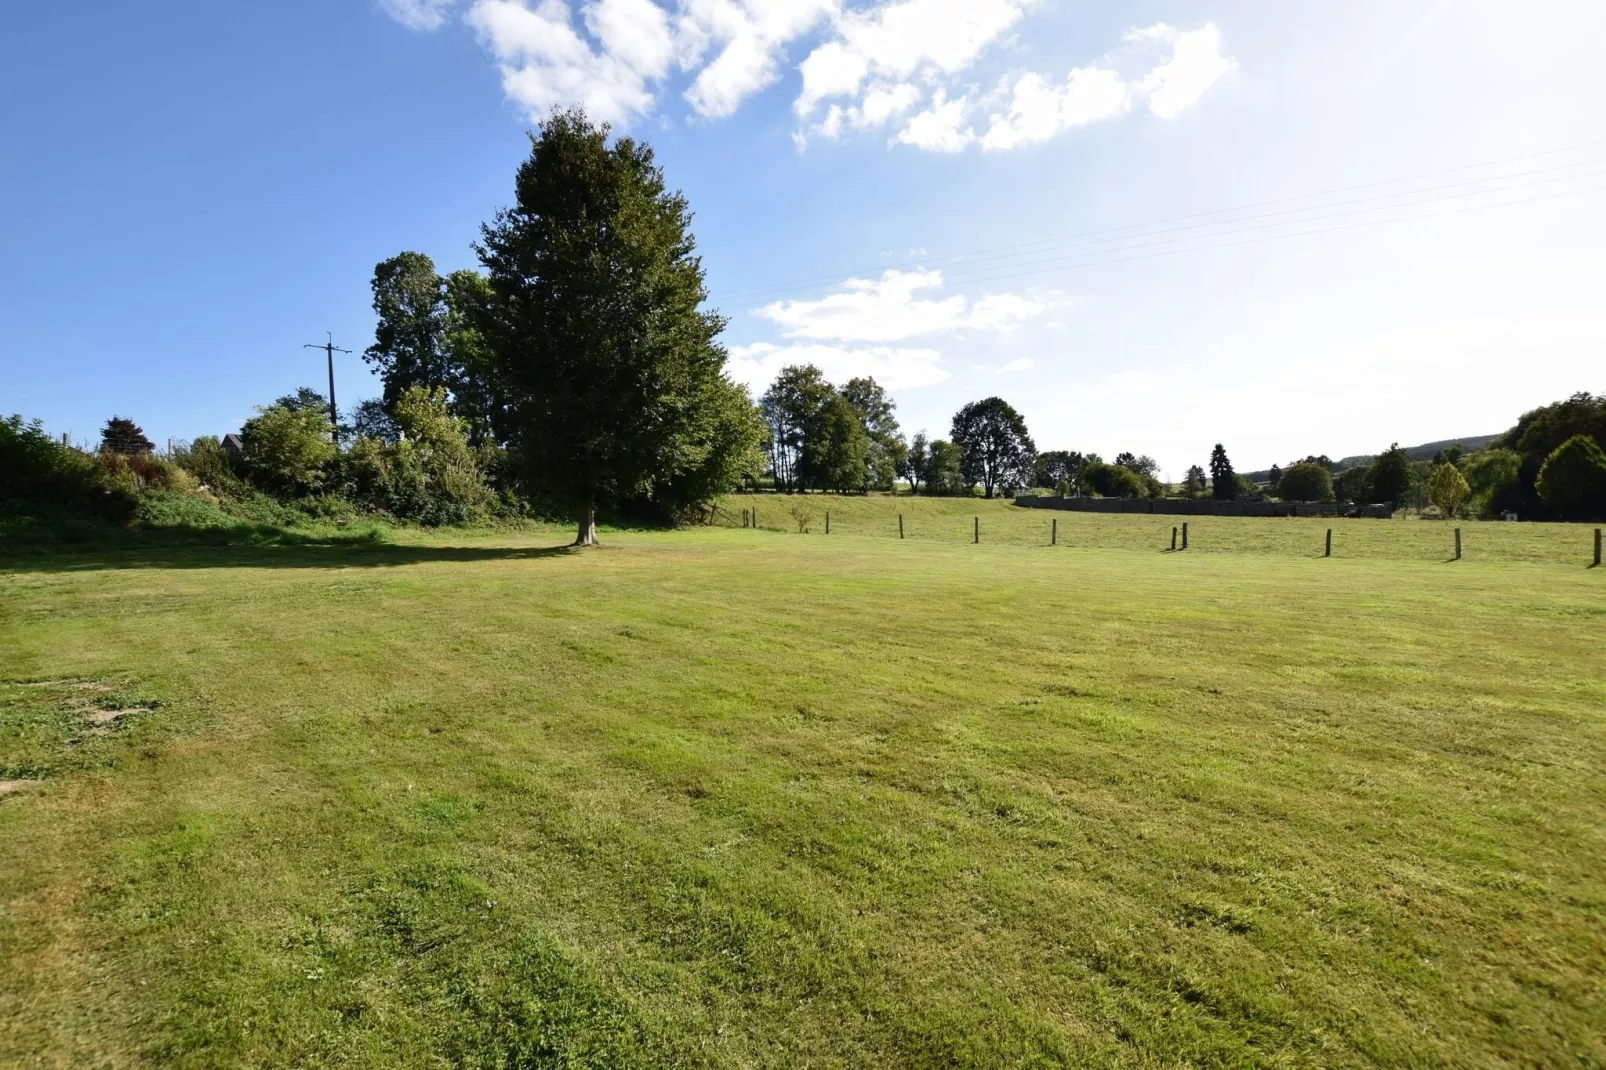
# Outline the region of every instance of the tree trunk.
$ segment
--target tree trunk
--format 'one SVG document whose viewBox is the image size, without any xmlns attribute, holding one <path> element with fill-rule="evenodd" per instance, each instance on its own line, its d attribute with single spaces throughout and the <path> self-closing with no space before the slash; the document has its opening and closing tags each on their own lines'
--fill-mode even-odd
<svg viewBox="0 0 1606 1070">
<path fill-rule="evenodd" d="M 581 505 L 579 514 L 578 537 L 572 545 L 579 547 L 600 545 L 596 535 L 595 516 L 595 504 L 591 500 Z"/>
</svg>

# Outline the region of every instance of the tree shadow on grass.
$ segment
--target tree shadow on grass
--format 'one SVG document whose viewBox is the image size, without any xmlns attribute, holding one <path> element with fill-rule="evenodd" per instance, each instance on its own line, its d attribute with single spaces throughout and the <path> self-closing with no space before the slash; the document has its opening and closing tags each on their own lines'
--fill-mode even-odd
<svg viewBox="0 0 1606 1070">
<path fill-rule="evenodd" d="M 390 544 L 376 531 L 319 535 L 267 528 L 226 530 L 177 528 L 143 532 L 111 545 L 33 546 L 28 553 L 9 553 L 0 548 L 0 572 L 83 572 L 129 569 L 288 568 L 321 569 L 398 567 L 415 564 L 537 560 L 582 552 L 573 546 L 430 546 Z"/>
</svg>

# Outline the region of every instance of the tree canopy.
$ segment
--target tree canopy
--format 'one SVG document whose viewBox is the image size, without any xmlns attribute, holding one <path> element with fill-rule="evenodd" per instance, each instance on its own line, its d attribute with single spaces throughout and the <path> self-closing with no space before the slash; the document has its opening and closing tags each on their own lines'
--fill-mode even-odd
<svg viewBox="0 0 1606 1070">
<path fill-rule="evenodd" d="M 1470 488 L 1465 478 L 1453 462 L 1443 461 L 1434 467 L 1427 482 L 1427 494 L 1429 501 L 1438 508 L 1446 518 L 1457 515 L 1470 496 Z"/>
<path fill-rule="evenodd" d="M 1606 517 L 1606 455 L 1589 434 L 1577 434 L 1570 438 L 1549 455 L 1541 468 L 1537 482 L 1538 492 L 1546 504 L 1564 519 L 1585 520 Z"/>
<path fill-rule="evenodd" d="M 576 545 L 594 545 L 597 502 L 641 496 L 707 462 L 721 431 L 719 417 L 729 413 L 730 384 L 724 377 L 725 351 L 716 341 L 726 322 L 718 314 L 700 310 L 708 292 L 689 226 L 691 215 L 685 197 L 667 189 L 650 147 L 623 136 L 609 143 L 610 129 L 590 122 L 581 110 L 554 111 L 531 137 L 531 155 L 518 167 L 514 203 L 483 228 L 478 250 L 486 273 L 485 307 L 477 317 L 505 437 L 525 478 L 576 507 L 580 517 Z"/>
<path fill-rule="evenodd" d="M 1413 473 L 1410 459 L 1405 449 L 1394 443 L 1373 462 L 1368 473 L 1367 490 L 1374 501 L 1391 504 L 1398 508 L 1408 501 L 1413 481 Z"/>
<path fill-rule="evenodd" d="M 1002 489 L 1005 493 L 1030 484 L 1035 450 L 1024 420 L 1016 410 L 1001 398 L 993 397 L 965 405 L 953 418 L 951 432 L 953 444 L 958 448 L 961 478 L 968 485 L 982 484 L 985 497 L 992 498 L 996 490 Z"/>
<path fill-rule="evenodd" d="M 1209 464 L 1213 498 L 1220 500 L 1235 500 L 1239 494 L 1235 472 L 1223 444 L 1217 443 L 1212 452 Z"/>
<path fill-rule="evenodd" d="M 1332 475 L 1326 466 L 1312 462 L 1300 462 L 1289 467 L 1281 476 L 1272 489 L 1277 496 L 1287 501 L 1300 502 L 1333 502 L 1335 497 Z"/>
<path fill-rule="evenodd" d="M 101 449 L 106 452 L 127 456 L 134 456 L 152 452 L 155 447 L 142 430 L 133 420 L 123 417 L 113 416 L 107 422 L 102 432 Z"/>
</svg>

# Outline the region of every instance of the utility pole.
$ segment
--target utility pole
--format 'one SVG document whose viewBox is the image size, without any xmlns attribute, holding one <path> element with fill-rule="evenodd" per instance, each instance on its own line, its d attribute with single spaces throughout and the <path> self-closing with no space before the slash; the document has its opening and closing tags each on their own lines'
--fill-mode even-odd
<svg viewBox="0 0 1606 1070">
<path fill-rule="evenodd" d="M 333 355 L 337 352 L 349 355 L 352 351 L 333 346 L 331 333 L 326 332 L 329 340 L 324 344 L 306 344 L 304 348 L 320 349 L 326 351 L 328 362 L 329 390 L 329 407 L 332 439 L 338 443 L 338 412 L 335 396 L 335 385 L 333 363 Z"/>
</svg>

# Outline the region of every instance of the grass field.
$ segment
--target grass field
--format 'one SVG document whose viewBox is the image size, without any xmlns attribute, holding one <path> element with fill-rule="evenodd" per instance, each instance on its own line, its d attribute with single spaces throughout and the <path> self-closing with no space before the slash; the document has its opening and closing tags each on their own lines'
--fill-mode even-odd
<svg viewBox="0 0 1606 1070">
<path fill-rule="evenodd" d="M 489 537 L 400 535 L 396 545 L 177 547 L 18 559 L 0 570 L 0 1065 L 351 1066 L 1603 1066 L 1606 1048 L 1606 570 L 1587 570 L 1583 528 L 1468 524 L 1468 559 L 1449 565 L 1443 524 L 1340 521 L 1336 560 L 1318 560 L 1320 521 L 1193 520 L 1196 551 L 1168 555 L 1169 519 L 1060 514 L 1062 547 L 1044 546 L 1050 514 L 982 504 L 837 500 L 831 538 L 730 529 L 609 534 L 601 551 L 566 553 L 566 529 Z M 903 543 L 883 523 L 900 508 L 918 520 Z M 756 500 L 778 528 L 788 502 Z M 984 544 L 965 541 L 980 510 Z"/>
</svg>

